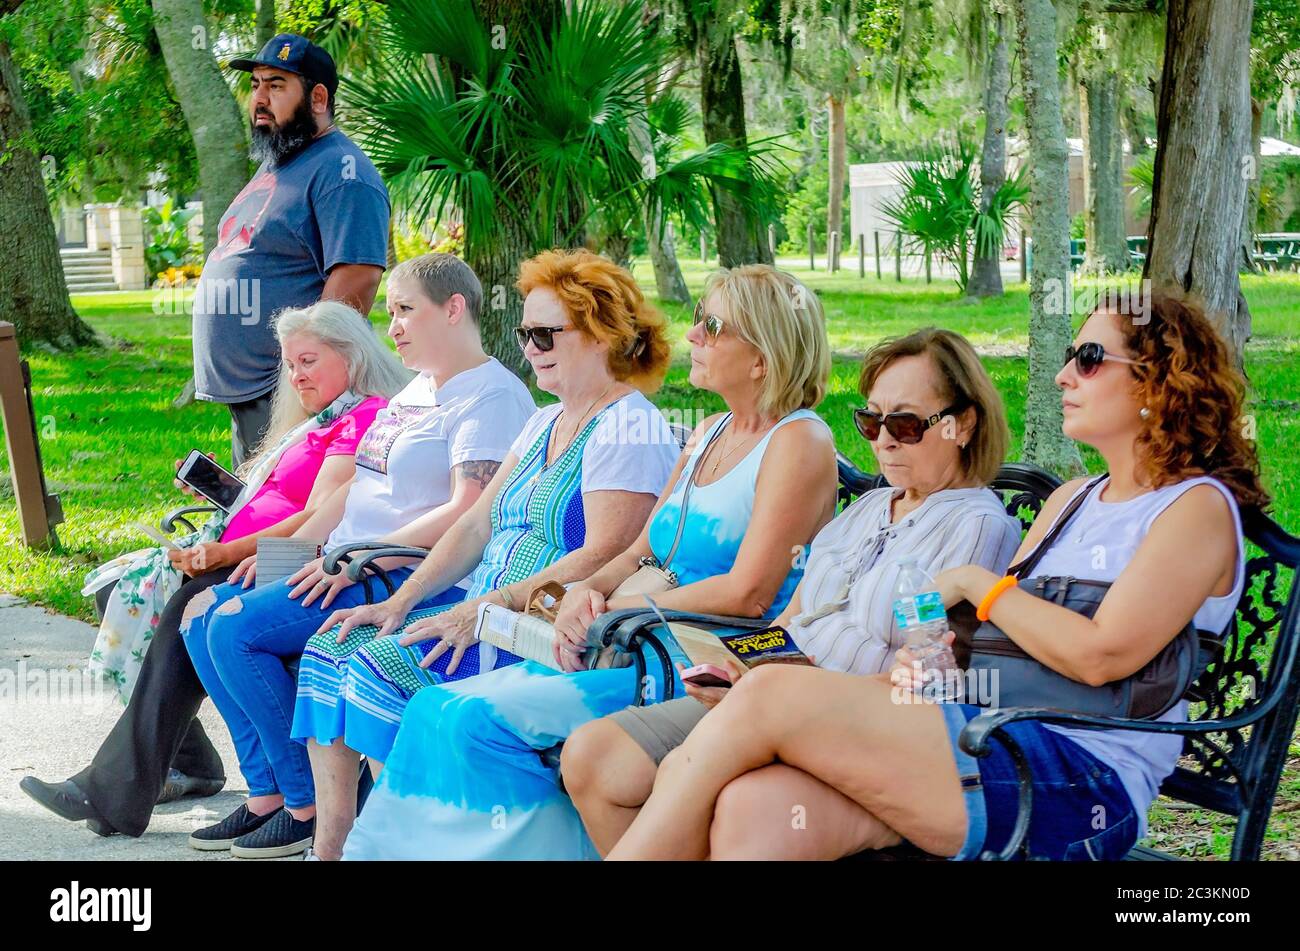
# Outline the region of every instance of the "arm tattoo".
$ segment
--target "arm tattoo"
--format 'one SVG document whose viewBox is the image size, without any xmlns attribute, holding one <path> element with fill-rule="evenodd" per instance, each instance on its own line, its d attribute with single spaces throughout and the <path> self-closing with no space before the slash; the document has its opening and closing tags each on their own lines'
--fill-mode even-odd
<svg viewBox="0 0 1300 951">
<path fill-rule="evenodd" d="M 455 467 L 459 478 L 467 482 L 476 481 L 482 490 L 486 488 L 500 467 L 501 462 L 492 460 L 482 460 L 463 463 Z"/>
</svg>

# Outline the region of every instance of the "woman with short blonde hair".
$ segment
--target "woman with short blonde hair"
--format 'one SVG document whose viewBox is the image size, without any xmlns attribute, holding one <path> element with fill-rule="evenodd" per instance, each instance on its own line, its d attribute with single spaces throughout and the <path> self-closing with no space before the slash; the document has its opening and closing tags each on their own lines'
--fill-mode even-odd
<svg viewBox="0 0 1300 951">
<path fill-rule="evenodd" d="M 738 336 L 754 345 L 764 357 L 766 371 L 758 397 L 759 410 L 778 418 L 798 409 L 816 406 L 825 394 L 831 367 L 831 357 L 822 304 L 816 295 L 793 276 L 767 265 L 757 264 L 719 270 L 708 278 L 696 309 L 696 323 L 702 320 L 700 309 L 715 292 L 729 315 L 729 326 Z"/>
</svg>

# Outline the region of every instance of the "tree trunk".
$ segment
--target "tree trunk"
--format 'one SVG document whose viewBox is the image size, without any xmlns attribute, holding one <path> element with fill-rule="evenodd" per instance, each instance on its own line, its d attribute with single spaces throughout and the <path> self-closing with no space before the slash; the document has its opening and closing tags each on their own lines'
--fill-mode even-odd
<svg viewBox="0 0 1300 951">
<path fill-rule="evenodd" d="M 1169 0 L 1149 235 L 1149 249 L 1144 276 L 1151 280 L 1152 291 L 1173 295 L 1203 309 L 1240 360 L 1250 332 L 1250 312 L 1240 289 L 1238 270 L 1240 235 L 1247 188 L 1242 164 L 1250 146 L 1249 42 L 1253 0 L 1224 0 L 1211 4 L 1193 0 Z"/>
<path fill-rule="evenodd" d="M 1136 157 L 1144 154 L 1148 151 L 1140 115 L 1136 103 L 1130 94 L 1123 92 L 1124 102 L 1122 109 L 1122 118 L 1125 137 L 1128 142 L 1131 156 Z"/>
<path fill-rule="evenodd" d="M 1054 381 L 1062 354 L 1071 341 L 1068 190 L 1068 151 L 1062 118 L 1058 64 L 1056 11 L 1051 0 L 1016 0 L 1030 167 L 1029 225 L 1033 240 L 1033 263 L 1030 277 L 1029 366 L 1025 411 L 1024 458 L 1068 478 L 1084 471 L 1076 445 L 1062 433 L 1062 406 L 1059 390 Z"/>
<path fill-rule="evenodd" d="M 529 238 L 517 224 L 503 219 L 500 242 L 490 251 L 481 255 L 467 257 L 466 261 L 479 277 L 484 291 L 483 315 L 480 323 L 484 349 L 527 382 L 531 371 L 514 336 L 514 328 L 522 323 L 522 298 L 515 285 L 520 264 L 537 253 Z"/>
<path fill-rule="evenodd" d="M 1079 88 L 1080 123 L 1083 139 L 1083 160 L 1085 203 L 1085 272 L 1108 273 L 1128 270 L 1128 259 L 1124 221 L 1123 166 L 1119 131 L 1118 76 L 1114 68 L 1100 67 L 1082 79 Z"/>
<path fill-rule="evenodd" d="M 520 264 L 544 249 L 536 247 L 525 222 L 502 216 L 500 238 L 493 247 L 473 252 L 469 250 L 478 244 L 467 231 L 465 259 L 480 279 L 485 295 L 481 334 L 485 350 L 527 382 L 531 380 L 531 371 L 514 337 L 514 329 L 521 323 L 523 301 L 515 285 Z M 477 0 L 475 7 L 482 22 L 492 27 L 500 25 L 508 33 L 550 28 L 560 10 L 560 0 Z M 512 179 L 510 194 L 517 207 L 532 207 L 541 188 L 533 177 Z M 464 95 L 464 77 L 453 63 L 450 70 Z M 487 170 L 498 182 L 506 178 L 500 168 Z M 581 246 L 586 229 L 578 229 L 579 233 L 570 246 Z M 565 223 L 574 220 L 571 209 L 564 216 Z M 556 231 L 562 231 L 565 225 L 557 220 Z"/>
<path fill-rule="evenodd" d="M 980 168 L 981 190 L 980 211 L 987 212 L 996 193 L 1003 185 L 1006 175 L 1006 129 L 1008 118 L 1008 98 L 1010 86 L 1010 74 L 1005 15 L 995 14 L 996 37 L 990 47 L 986 66 L 985 113 L 985 127 Z M 984 298 L 1003 295 L 1003 288 L 1000 271 L 1001 249 L 995 249 L 991 255 L 982 254 L 977 246 L 967 290 L 969 296 Z"/>
<path fill-rule="evenodd" d="M 276 17 L 275 0 L 256 0 L 255 21 L 255 29 L 256 45 L 259 50 L 276 35 Z"/>
<path fill-rule="evenodd" d="M 1251 101 L 1251 122 L 1250 126 L 1251 152 L 1253 159 L 1252 174 L 1247 181 L 1247 195 L 1243 213 L 1240 236 L 1241 261 L 1239 265 L 1252 271 L 1258 270 L 1253 255 L 1259 204 L 1261 164 L 1261 128 L 1264 103 L 1252 96 Z"/>
<path fill-rule="evenodd" d="M 701 83 L 701 106 L 705 144 L 726 143 L 742 149 L 748 146 L 740 65 L 733 32 L 729 29 L 716 31 L 701 27 L 698 48 Z M 725 268 L 753 262 L 772 263 L 772 255 L 767 243 L 764 226 L 734 193 L 713 187 L 712 192 L 716 223 L 720 265 Z"/>
<path fill-rule="evenodd" d="M 846 134 L 845 99 L 832 93 L 828 98 L 828 137 L 829 185 L 827 231 L 829 266 L 831 271 L 839 270 L 841 250 L 847 242 L 843 227 L 843 197 L 846 173 Z M 838 244 L 832 241 L 832 234 L 839 234 Z M 858 240 L 860 236 L 849 236 L 849 240 Z"/>
<path fill-rule="evenodd" d="M 248 144 L 245 121 L 211 51 L 210 42 L 215 35 L 204 17 L 201 0 L 151 0 L 154 17 L 154 27 L 173 86 L 195 146 L 204 208 L 203 231 L 205 255 L 216 246 L 218 227 L 222 216 L 248 179 Z"/>
<path fill-rule="evenodd" d="M 79 318 L 71 305 L 61 264 L 55 228 L 44 189 L 38 158 L 27 144 L 31 137 L 30 119 L 17 69 L 12 62 L 8 45 L 0 39 L 0 319 L 14 323 L 19 343 L 25 347 L 39 342 L 63 350 L 96 343 L 95 331 Z"/>
<path fill-rule="evenodd" d="M 675 303 L 689 303 L 690 295 L 673 247 L 668 235 L 667 223 L 663 219 L 659 203 L 642 209 L 642 220 L 646 235 L 648 250 L 654 272 L 658 297 L 662 300 Z M 633 122 L 629 130 L 629 142 L 632 153 L 640 164 L 645 178 L 653 178 L 658 172 L 648 125 L 645 120 Z"/>
</svg>

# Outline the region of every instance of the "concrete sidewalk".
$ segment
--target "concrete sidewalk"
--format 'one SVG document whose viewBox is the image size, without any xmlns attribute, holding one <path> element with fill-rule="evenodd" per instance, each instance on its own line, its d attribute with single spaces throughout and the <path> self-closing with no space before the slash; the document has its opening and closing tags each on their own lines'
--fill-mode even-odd
<svg viewBox="0 0 1300 951">
<path fill-rule="evenodd" d="M 188 847 L 186 840 L 193 829 L 215 822 L 235 809 L 247 794 L 226 727 L 210 702 L 205 703 L 200 716 L 224 761 L 229 784 L 221 794 L 204 799 L 189 798 L 157 807 L 147 832 L 137 840 L 124 836 L 98 837 L 81 823 L 69 823 L 39 806 L 17 787 L 21 777 L 32 774 L 48 782 L 64 780 L 86 766 L 123 708 L 114 691 L 98 684 L 83 671 L 97 631 L 91 625 L 25 604 L 12 596 L 0 594 L 0 860 L 29 859 L 89 860 L 230 860 L 226 852 L 201 852 Z"/>
</svg>

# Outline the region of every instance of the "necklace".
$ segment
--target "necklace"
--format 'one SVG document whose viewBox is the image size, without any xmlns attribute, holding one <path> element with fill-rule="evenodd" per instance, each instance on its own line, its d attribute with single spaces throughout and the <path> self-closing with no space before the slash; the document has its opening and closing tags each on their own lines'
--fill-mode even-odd
<svg viewBox="0 0 1300 951">
<path fill-rule="evenodd" d="M 572 434 L 564 444 L 564 449 L 556 452 L 555 456 L 557 457 L 567 451 L 578 434 L 586 417 L 601 399 L 607 396 L 617 384 L 617 380 L 611 384 L 589 404 L 583 414 L 579 417 Z M 548 440 L 546 459 L 552 459 L 552 446 L 558 428 L 559 416 L 563 416 L 565 411 L 561 410 Z M 552 463 L 544 461 L 547 466 Z"/>
<path fill-rule="evenodd" d="M 738 441 L 729 449 L 724 453 L 720 453 L 715 460 L 710 470 L 709 474 L 710 480 L 712 480 L 721 464 L 742 445 L 749 440 L 745 438 Z M 730 437 L 731 431 L 729 423 L 727 432 L 723 439 Z"/>
</svg>

